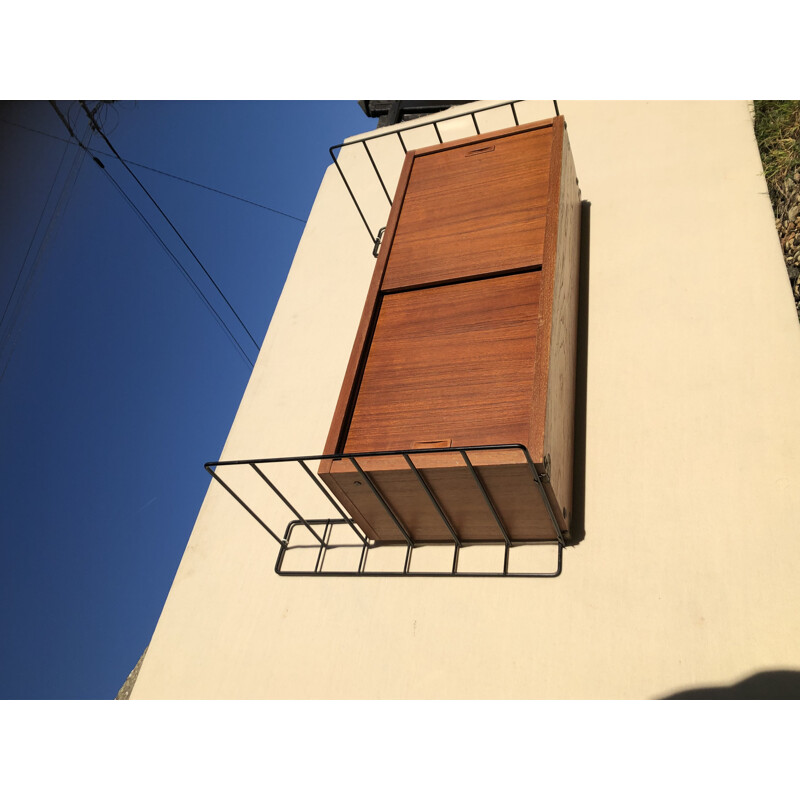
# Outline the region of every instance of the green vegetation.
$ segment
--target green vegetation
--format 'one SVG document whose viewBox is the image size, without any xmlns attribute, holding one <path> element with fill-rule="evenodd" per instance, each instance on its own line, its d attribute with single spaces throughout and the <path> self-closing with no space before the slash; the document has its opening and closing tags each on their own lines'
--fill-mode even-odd
<svg viewBox="0 0 800 800">
<path fill-rule="evenodd" d="M 793 290 L 798 315 L 800 319 L 800 101 L 770 101 L 754 101 L 755 118 L 754 127 L 779 236 L 788 274 Z"/>
<path fill-rule="evenodd" d="M 796 186 L 786 187 L 787 178 L 792 179 L 795 172 L 800 171 L 800 101 L 789 101 L 764 100 L 755 102 L 755 131 L 771 199 L 776 212 L 776 219 L 781 217 L 782 206 L 791 200 L 791 196 L 796 190 Z"/>
</svg>

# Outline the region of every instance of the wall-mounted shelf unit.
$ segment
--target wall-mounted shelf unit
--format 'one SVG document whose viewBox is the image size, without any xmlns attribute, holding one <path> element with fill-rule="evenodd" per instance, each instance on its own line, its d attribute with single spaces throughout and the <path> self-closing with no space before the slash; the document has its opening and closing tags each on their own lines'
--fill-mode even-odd
<svg viewBox="0 0 800 800">
<path fill-rule="evenodd" d="M 514 101 L 456 115 L 471 117 L 477 135 L 443 142 L 444 118 L 332 147 L 330 152 L 371 238 L 377 260 L 323 455 L 208 463 L 206 469 L 280 545 L 275 571 L 282 575 L 553 577 L 560 574 L 571 518 L 574 398 L 580 231 L 580 195 L 563 116 L 520 125 Z M 392 210 L 376 238 L 334 152 L 341 147 L 363 148 Z M 368 142 L 384 136 L 396 136 L 405 154 L 393 202 Z M 269 514 L 257 511 L 252 496 L 234 488 L 222 473 L 246 468 L 251 481 L 248 490 L 256 500 L 267 489 Z M 476 115 L 508 107 L 514 126 L 481 134 Z M 402 134 L 432 124 L 439 143 L 409 151 Z M 301 477 L 283 485 L 268 470 L 293 464 Z M 473 555 L 488 548 L 498 555 L 490 567 Z M 280 510 L 290 513 L 285 529 L 273 521 Z M 544 565 L 539 554 L 551 552 L 554 558 Z M 301 499 L 289 497 L 289 484 Z"/>
<path fill-rule="evenodd" d="M 334 454 L 215 462 L 204 465 L 209 473 L 280 546 L 275 568 L 278 575 L 373 577 L 555 577 L 561 573 L 564 540 L 553 518 L 547 531 L 538 524 L 533 509 L 547 509 L 545 488 L 527 450 L 522 445 L 495 445 L 486 447 L 440 448 L 350 453 L 345 457 Z M 371 496 L 373 523 L 385 530 L 393 528 L 396 534 L 380 540 L 371 539 L 319 480 L 314 467 L 325 461 L 348 464 L 358 477 L 354 480 Z M 400 519 L 382 490 L 380 473 L 394 467 L 401 462 L 416 485 L 407 487 L 420 517 L 425 517 L 430 536 L 424 541 L 413 534 L 417 519 Z M 467 505 L 454 508 L 448 499 L 448 479 L 431 463 L 463 464 L 470 483 L 454 486 Z M 513 496 L 499 484 L 491 461 L 500 457 L 518 462 Z M 288 524 L 279 534 L 256 509 L 265 500 L 288 513 Z M 240 470 L 248 470 L 259 478 L 248 486 L 246 497 L 234 488 Z M 328 517 L 318 516 L 322 508 L 330 512 Z"/>
<path fill-rule="evenodd" d="M 580 230 L 580 193 L 562 116 L 410 151 L 405 159 L 325 449 L 335 454 L 369 451 L 412 451 L 428 447 L 489 447 L 501 442 L 520 442 L 544 480 L 545 504 L 526 500 L 523 465 L 515 451 L 503 449 L 479 455 L 492 493 L 504 503 L 511 530 L 518 528 L 528 540 L 552 540 L 551 520 L 568 541 L 572 498 L 573 431 Z M 365 469 L 396 516 L 407 521 L 413 542 L 438 541 L 442 536 L 420 495 L 412 468 L 401 459 L 386 459 Z M 397 528 L 387 523 L 358 470 L 346 459 L 321 461 L 319 475 L 342 506 L 372 540 L 399 541 Z M 501 538 L 471 505 L 469 466 L 442 454 L 425 465 L 428 479 L 450 513 L 463 515 L 462 531 L 465 539 Z"/>
</svg>

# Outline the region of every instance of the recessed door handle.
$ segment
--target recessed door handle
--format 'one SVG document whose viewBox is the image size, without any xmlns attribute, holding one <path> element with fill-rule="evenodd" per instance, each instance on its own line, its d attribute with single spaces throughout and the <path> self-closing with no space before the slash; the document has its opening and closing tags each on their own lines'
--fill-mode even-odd
<svg viewBox="0 0 800 800">
<path fill-rule="evenodd" d="M 490 145 L 483 147 L 472 150 L 465 154 L 468 157 L 474 155 L 482 154 L 494 151 L 495 149 L 495 145 Z"/>
</svg>

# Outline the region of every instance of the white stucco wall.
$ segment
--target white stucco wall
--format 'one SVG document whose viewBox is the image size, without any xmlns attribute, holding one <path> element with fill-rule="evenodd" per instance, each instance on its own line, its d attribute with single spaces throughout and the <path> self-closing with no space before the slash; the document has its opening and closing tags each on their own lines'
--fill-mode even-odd
<svg viewBox="0 0 800 800">
<path fill-rule="evenodd" d="M 733 683 L 759 670 L 800 668 L 800 485 L 800 432 L 795 405 L 800 394 L 800 334 L 746 102 L 563 102 L 582 197 L 591 203 L 585 462 L 585 540 L 564 553 L 564 572 L 558 579 L 304 578 L 275 576 L 276 545 L 216 483 L 210 487 L 133 691 L 135 698 L 651 698 L 693 687 Z M 374 265 L 368 236 L 333 166 L 326 173 L 261 353 L 221 457 L 231 459 L 321 453 Z M 365 201 L 376 230 L 389 208 L 378 188 Z M 520 123 L 552 116 L 552 104 L 542 101 L 521 109 Z M 262 498 L 253 504 L 281 531 L 286 518 Z M 486 114 L 481 127 L 506 127 L 513 122 Z M 452 139 L 473 132 L 453 128 Z"/>
</svg>

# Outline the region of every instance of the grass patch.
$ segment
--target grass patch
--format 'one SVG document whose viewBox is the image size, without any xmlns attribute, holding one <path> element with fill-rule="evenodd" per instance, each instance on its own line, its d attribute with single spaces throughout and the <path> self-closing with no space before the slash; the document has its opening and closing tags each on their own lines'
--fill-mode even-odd
<svg viewBox="0 0 800 800">
<path fill-rule="evenodd" d="M 776 229 L 779 238 L 799 320 L 800 316 L 800 100 L 754 101 L 754 129 L 776 222 Z"/>
<path fill-rule="evenodd" d="M 791 200 L 792 187 L 787 187 L 787 178 L 791 178 L 796 171 L 800 171 L 800 100 L 762 100 L 754 102 L 755 118 L 755 133 L 760 152 L 771 201 L 777 218 L 783 216 L 786 204 Z"/>
</svg>

